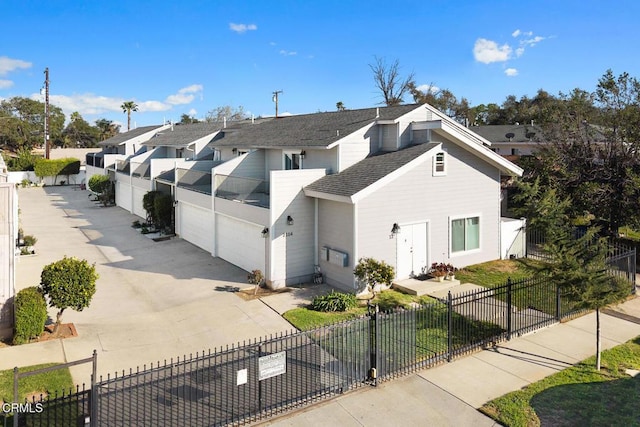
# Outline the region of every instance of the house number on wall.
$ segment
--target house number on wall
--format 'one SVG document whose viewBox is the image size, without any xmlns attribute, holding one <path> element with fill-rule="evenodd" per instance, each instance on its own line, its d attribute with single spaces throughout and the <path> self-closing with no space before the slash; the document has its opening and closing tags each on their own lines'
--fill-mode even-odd
<svg viewBox="0 0 640 427">
<path fill-rule="evenodd" d="M 293 232 L 287 232 L 283 234 L 285 235 L 283 236 L 288 237 L 293 235 Z"/>
</svg>

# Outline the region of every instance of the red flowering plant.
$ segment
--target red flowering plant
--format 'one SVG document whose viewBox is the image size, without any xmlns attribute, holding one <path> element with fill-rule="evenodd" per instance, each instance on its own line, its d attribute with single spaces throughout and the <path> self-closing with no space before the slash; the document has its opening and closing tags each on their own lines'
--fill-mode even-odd
<svg viewBox="0 0 640 427">
<path fill-rule="evenodd" d="M 433 262 L 429 270 L 429 274 L 434 277 L 441 277 L 449 275 L 454 273 L 456 269 L 452 264 L 441 263 L 437 263 Z"/>
</svg>

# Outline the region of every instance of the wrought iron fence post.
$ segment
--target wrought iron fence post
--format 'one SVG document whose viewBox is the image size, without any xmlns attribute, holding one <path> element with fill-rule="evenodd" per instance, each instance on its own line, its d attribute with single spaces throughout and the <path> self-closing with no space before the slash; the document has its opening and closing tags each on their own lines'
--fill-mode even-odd
<svg viewBox="0 0 640 427">
<path fill-rule="evenodd" d="M 262 382 L 258 376 L 258 414 L 262 413 L 263 407 L 262 385 Z M 258 365 L 259 363 L 260 357 L 262 357 L 262 346 L 260 343 L 258 346 Z"/>
<path fill-rule="evenodd" d="M 91 387 L 90 398 L 90 426 L 93 427 L 97 426 L 97 401 L 98 397 L 97 392 L 97 351 L 98 350 L 94 349 L 92 357 L 93 358 L 92 363 Z"/>
<path fill-rule="evenodd" d="M 512 281 L 509 276 L 507 279 L 507 340 L 511 340 L 512 330 Z"/>
<path fill-rule="evenodd" d="M 14 382 L 13 387 L 14 385 L 13 394 L 13 403 L 19 403 L 18 400 L 18 367 L 16 366 L 13 371 L 13 378 Z M 14 427 L 18 427 L 18 419 L 19 413 L 20 412 L 16 411 L 11 413 L 13 413 L 13 425 Z"/>
<path fill-rule="evenodd" d="M 453 326 L 452 303 L 452 295 L 450 290 L 447 297 L 447 309 L 448 307 L 447 314 L 447 361 L 451 362 L 452 358 L 453 340 Z"/>
<path fill-rule="evenodd" d="M 378 317 L 379 309 L 378 305 L 373 306 L 369 302 L 368 307 L 368 313 L 370 317 L 369 327 L 370 353 L 370 363 L 369 376 L 372 381 L 373 379 L 373 385 L 377 387 L 378 367 L 379 337 L 379 332 Z"/>
<path fill-rule="evenodd" d="M 561 321 L 561 301 L 560 288 L 557 283 L 556 285 L 555 283 L 556 291 L 556 319 L 558 322 Z"/>
</svg>

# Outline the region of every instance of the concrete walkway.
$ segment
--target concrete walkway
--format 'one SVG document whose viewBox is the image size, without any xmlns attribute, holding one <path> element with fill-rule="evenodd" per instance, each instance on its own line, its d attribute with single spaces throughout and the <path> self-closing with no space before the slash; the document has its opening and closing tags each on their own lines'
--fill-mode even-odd
<svg viewBox="0 0 640 427">
<path fill-rule="evenodd" d="M 104 207 L 87 199 L 88 192 L 67 186 L 19 189 L 21 226 L 26 234 L 34 235 L 38 240 L 36 246 L 37 255 L 21 258 L 17 265 L 17 290 L 38 284 L 43 266 L 67 255 L 86 259 L 95 264 L 100 277 L 97 283 L 97 291 L 89 307 L 81 312 L 65 310 L 62 323 L 74 322 L 79 337 L 0 349 L 0 369 L 46 362 L 66 362 L 90 357 L 95 348 L 98 352 L 98 374 L 104 375 L 167 359 L 233 344 L 240 341 L 291 330 L 292 326 L 270 307 L 259 300 L 245 301 L 230 290 L 248 287 L 246 272 L 178 238 L 157 243 L 138 233 L 131 225 L 137 217 L 118 207 Z M 91 365 L 82 365 L 71 368 L 74 381 L 80 384 L 89 382 Z M 55 309 L 49 309 L 50 318 L 55 318 Z"/>
</svg>

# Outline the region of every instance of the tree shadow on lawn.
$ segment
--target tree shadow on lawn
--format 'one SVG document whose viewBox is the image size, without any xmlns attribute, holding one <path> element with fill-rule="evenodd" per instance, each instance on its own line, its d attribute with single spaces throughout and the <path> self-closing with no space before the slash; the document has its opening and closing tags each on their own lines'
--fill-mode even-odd
<svg viewBox="0 0 640 427">
<path fill-rule="evenodd" d="M 530 405 L 535 411 L 540 421 L 541 426 L 621 426 L 640 425 L 640 406 L 637 401 L 640 394 L 640 376 L 626 378 L 609 381 L 561 385 L 544 390 L 531 398 Z"/>
</svg>

